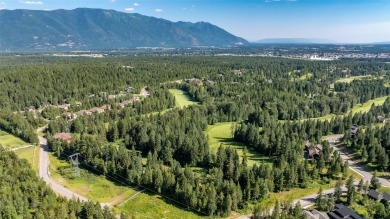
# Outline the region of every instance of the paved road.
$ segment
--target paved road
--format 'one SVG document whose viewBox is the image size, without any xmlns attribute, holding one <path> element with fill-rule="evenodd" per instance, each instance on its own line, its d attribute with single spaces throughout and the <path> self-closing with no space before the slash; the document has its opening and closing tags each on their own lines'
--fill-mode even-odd
<svg viewBox="0 0 390 219">
<path fill-rule="evenodd" d="M 372 174 L 364 169 L 363 167 L 357 164 L 350 160 L 348 156 L 340 150 L 340 148 L 336 146 L 336 144 L 343 135 L 334 135 L 327 138 L 326 139 L 335 150 L 339 151 L 339 153 L 341 157 L 344 161 L 348 161 L 348 163 L 351 169 L 356 172 L 360 175 L 362 176 L 364 181 L 370 181 L 372 177 Z M 300 203 L 303 208 L 307 208 L 313 205 L 318 192 L 319 191 L 312 191 L 317 193 L 293 201 L 294 204 L 298 202 L 300 202 Z M 379 178 L 379 179 L 383 186 L 390 187 L 390 182 L 385 179 L 381 178 Z M 334 193 L 334 188 L 331 188 L 331 189 L 323 191 L 324 194 L 327 194 Z M 246 215 L 238 217 L 238 219 L 250 219 L 251 217 L 251 213 L 250 215 Z M 346 191 L 345 185 L 343 188 L 343 191 Z M 272 212 L 272 208 L 270 211 Z M 354 183 L 357 184 L 357 182 Z"/>
<path fill-rule="evenodd" d="M 325 140 L 328 140 L 330 143 L 331 147 L 338 151 L 341 157 L 344 161 L 348 161 L 348 163 L 352 170 L 353 170 L 363 177 L 363 180 L 366 181 L 370 181 L 373 175 L 368 171 L 366 170 L 364 166 L 357 164 L 349 159 L 349 158 L 337 145 L 336 147 L 335 141 L 337 141 L 343 136 L 341 135 L 337 135 L 329 137 Z M 383 186 L 390 187 L 390 182 L 387 180 L 383 178 L 380 178 L 378 177 L 379 180 Z"/>
<path fill-rule="evenodd" d="M 58 194 L 67 197 L 68 199 L 72 199 L 75 198 L 80 200 L 81 201 L 87 201 L 89 200 L 85 197 L 80 195 L 68 189 L 57 183 L 53 180 L 51 179 L 49 171 L 49 158 L 47 146 L 47 141 L 44 137 L 39 137 L 40 142 L 41 146 L 40 151 L 39 174 L 39 178 L 40 177 Z"/>
</svg>

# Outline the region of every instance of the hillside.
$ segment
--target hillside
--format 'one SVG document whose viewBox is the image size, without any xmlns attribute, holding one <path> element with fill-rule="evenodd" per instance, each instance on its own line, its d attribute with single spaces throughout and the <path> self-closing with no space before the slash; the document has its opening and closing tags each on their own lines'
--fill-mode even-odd
<svg viewBox="0 0 390 219">
<path fill-rule="evenodd" d="M 51 11 L 29 10 L 0 10 L 0 29 L 5 31 L 1 31 L 0 38 L 0 50 L 34 50 L 101 49 L 112 49 L 142 47 L 173 47 L 238 45 L 248 43 L 244 39 L 237 37 L 214 25 L 204 22 L 191 23 L 187 22 L 172 22 L 167 20 L 150 17 L 135 13 L 125 13 L 111 10 L 79 8 L 72 10 L 57 10 Z"/>
</svg>

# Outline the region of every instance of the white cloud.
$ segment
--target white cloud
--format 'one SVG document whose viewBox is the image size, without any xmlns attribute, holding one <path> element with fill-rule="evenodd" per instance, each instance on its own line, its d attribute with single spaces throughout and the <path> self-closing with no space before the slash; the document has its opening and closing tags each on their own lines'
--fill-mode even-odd
<svg viewBox="0 0 390 219">
<path fill-rule="evenodd" d="M 44 3 L 41 1 L 21 1 L 22 4 L 37 5 L 41 5 Z"/>
<path fill-rule="evenodd" d="M 132 4 L 137 7 L 137 6 L 141 6 L 139 5 L 141 4 L 137 3 Z"/>
<path fill-rule="evenodd" d="M 156 11 L 154 12 L 158 12 L 159 13 L 163 11 L 163 9 L 158 8 L 154 10 Z"/>
<path fill-rule="evenodd" d="M 6 7 L 6 3 L 4 2 L 0 2 L 0 10 L 3 9 L 7 8 Z"/>
<path fill-rule="evenodd" d="M 125 11 L 134 11 L 134 8 L 125 8 Z"/>
<path fill-rule="evenodd" d="M 111 0 L 108 2 L 114 3 L 117 1 L 115 0 Z"/>
</svg>

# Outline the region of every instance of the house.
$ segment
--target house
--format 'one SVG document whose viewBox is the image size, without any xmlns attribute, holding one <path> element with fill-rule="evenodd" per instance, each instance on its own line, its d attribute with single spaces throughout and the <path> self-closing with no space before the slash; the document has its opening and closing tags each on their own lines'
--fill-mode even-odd
<svg viewBox="0 0 390 219">
<path fill-rule="evenodd" d="M 60 133 L 55 133 L 53 137 L 53 139 L 59 139 L 64 141 L 68 143 L 72 142 L 71 141 L 71 133 L 68 133 L 62 132 Z"/>
<path fill-rule="evenodd" d="M 377 119 L 378 117 L 378 122 L 382 123 L 386 123 L 387 121 L 387 119 L 383 116 L 378 116 Z"/>
<path fill-rule="evenodd" d="M 305 158 L 308 159 L 317 159 L 319 157 L 320 153 L 321 152 L 323 148 L 321 144 L 312 145 L 310 141 L 305 141 Z"/>
<path fill-rule="evenodd" d="M 130 92 L 134 91 L 134 88 L 130 86 L 131 87 L 128 87 L 124 89 L 126 92 Z"/>
<path fill-rule="evenodd" d="M 382 201 L 389 202 L 390 200 L 390 194 L 385 192 L 384 194 L 383 192 L 383 196 Z"/>
<path fill-rule="evenodd" d="M 354 136 L 356 135 L 359 128 L 359 126 L 355 124 L 353 124 L 351 128 L 351 135 Z"/>
<path fill-rule="evenodd" d="M 63 105 L 58 105 L 58 108 L 61 109 L 68 110 L 70 106 L 70 104 L 61 104 Z"/>
<path fill-rule="evenodd" d="M 66 120 L 70 120 L 69 121 L 77 118 L 77 114 L 76 114 L 69 112 L 65 112 L 67 113 L 63 113 L 62 115 Z"/>
<path fill-rule="evenodd" d="M 315 210 L 310 211 L 306 210 L 304 210 L 305 215 L 307 219 L 329 219 L 329 216 L 324 212 L 319 211 Z"/>
<path fill-rule="evenodd" d="M 328 214 L 330 219 L 364 219 L 355 212 L 349 208 L 342 204 L 337 204 L 335 205 L 336 209 L 335 210 L 329 213 Z"/>
<path fill-rule="evenodd" d="M 383 199 L 383 195 L 375 190 L 370 190 L 368 194 L 369 197 L 375 200 L 379 201 Z"/>
</svg>

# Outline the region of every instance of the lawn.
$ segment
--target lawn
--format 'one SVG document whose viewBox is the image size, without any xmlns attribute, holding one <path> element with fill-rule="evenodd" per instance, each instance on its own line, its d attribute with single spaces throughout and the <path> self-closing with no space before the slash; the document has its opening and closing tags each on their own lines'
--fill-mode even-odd
<svg viewBox="0 0 390 219">
<path fill-rule="evenodd" d="M 174 95 L 176 102 L 175 100 L 176 107 L 182 108 L 193 104 L 198 104 L 198 102 L 193 99 L 189 94 L 188 92 L 182 90 L 176 89 L 169 89 L 169 92 L 173 95 Z"/>
<path fill-rule="evenodd" d="M 350 112 L 353 114 L 360 112 L 360 113 L 364 113 L 369 111 L 373 103 L 374 104 L 377 106 L 383 105 L 388 96 L 383 96 L 385 97 L 381 97 L 371 100 L 370 100 L 362 104 L 358 104 L 353 107 L 347 114 Z"/>
<path fill-rule="evenodd" d="M 117 208 L 121 211 L 125 213 L 136 218 L 142 219 L 143 218 L 171 218 L 184 219 L 189 218 L 187 219 L 198 218 L 206 218 L 198 215 L 193 212 L 178 208 L 173 205 L 168 203 L 168 201 L 163 199 L 161 196 L 152 194 L 140 193 L 126 202 L 122 205 Z"/>
<path fill-rule="evenodd" d="M 303 75 L 296 80 L 306 80 L 314 76 L 313 75 L 312 73 L 308 73 L 304 75 Z"/>
<path fill-rule="evenodd" d="M 390 83 L 388 84 L 384 84 L 385 87 L 390 87 Z"/>
<path fill-rule="evenodd" d="M 38 172 L 39 160 L 39 156 L 40 148 L 39 146 L 33 147 L 34 146 L 26 148 L 25 148 L 14 151 L 20 158 L 25 159 L 31 164 L 34 170 Z"/>
<path fill-rule="evenodd" d="M 4 148 L 11 149 L 16 148 L 28 145 L 30 145 L 30 143 L 28 143 L 17 137 L 4 131 L 0 130 L 0 146 L 1 144 Z"/>
<path fill-rule="evenodd" d="M 354 114 L 359 113 L 365 113 L 369 111 L 373 103 L 374 104 L 377 106 L 383 105 L 385 101 L 389 96 L 383 96 L 385 97 L 380 97 L 366 102 L 361 104 L 357 104 L 345 114 L 340 116 L 348 115 L 350 113 Z M 333 114 L 329 114 L 324 116 L 315 118 L 309 118 L 312 119 L 323 121 L 327 120 L 329 121 L 333 118 L 337 116 L 338 115 Z M 305 118 L 304 120 L 306 120 Z"/>
<path fill-rule="evenodd" d="M 235 141 L 234 142 L 231 129 L 233 122 L 226 122 L 222 123 L 218 123 L 214 125 L 209 125 L 206 131 L 205 130 L 205 134 L 208 138 L 208 141 L 211 152 L 216 153 L 220 145 L 229 146 L 237 150 L 238 154 L 241 156 L 245 145 L 243 143 Z M 262 162 L 267 163 L 272 163 L 272 159 L 259 153 L 256 151 L 247 147 L 248 151 L 247 155 L 248 159 L 248 165 L 251 166 L 256 163 L 261 164 Z"/>
<path fill-rule="evenodd" d="M 363 76 L 350 76 L 352 77 L 338 79 L 335 83 L 349 83 L 353 81 L 354 80 L 358 80 L 365 79 L 371 77 L 371 75 L 367 75 Z"/>
<path fill-rule="evenodd" d="M 74 178 L 71 166 L 67 161 L 61 160 L 50 154 L 50 169 L 51 177 L 58 183 L 86 197 L 91 200 L 95 201 L 99 201 L 101 203 L 110 203 L 114 205 L 118 204 L 125 200 L 129 197 L 137 192 L 137 190 L 120 183 L 115 183 L 107 179 L 103 176 L 97 175 L 90 172 L 84 169 L 79 168 L 82 176 L 78 178 Z"/>
</svg>

